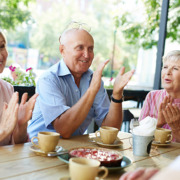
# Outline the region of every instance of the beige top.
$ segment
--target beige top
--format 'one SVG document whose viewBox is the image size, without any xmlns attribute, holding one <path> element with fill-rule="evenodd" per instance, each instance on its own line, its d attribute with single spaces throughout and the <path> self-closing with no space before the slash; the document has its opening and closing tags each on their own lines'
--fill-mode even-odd
<svg viewBox="0 0 180 180">
<path fill-rule="evenodd" d="M 4 102 L 9 103 L 10 100 L 14 91 L 13 86 L 7 82 L 1 79 L 0 80 L 0 121 L 1 123 L 1 119 L 3 107 Z M 11 136 L 8 136 L 7 138 L 0 142 L 0 146 L 5 145 L 13 144 L 12 143 L 12 141 Z"/>
</svg>

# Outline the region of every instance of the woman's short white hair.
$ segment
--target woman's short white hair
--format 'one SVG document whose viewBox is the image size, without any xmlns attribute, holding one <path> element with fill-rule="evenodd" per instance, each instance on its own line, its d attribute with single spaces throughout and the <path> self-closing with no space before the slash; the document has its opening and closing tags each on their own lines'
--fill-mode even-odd
<svg viewBox="0 0 180 180">
<path fill-rule="evenodd" d="M 169 52 L 164 56 L 163 56 L 162 60 L 163 58 L 163 63 L 167 61 L 167 60 L 172 61 L 176 61 L 180 60 L 180 50 L 174 50 Z"/>
</svg>

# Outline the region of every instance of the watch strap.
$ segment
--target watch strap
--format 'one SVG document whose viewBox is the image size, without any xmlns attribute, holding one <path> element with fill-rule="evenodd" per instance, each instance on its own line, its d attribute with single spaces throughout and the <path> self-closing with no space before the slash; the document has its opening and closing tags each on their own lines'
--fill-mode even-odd
<svg viewBox="0 0 180 180">
<path fill-rule="evenodd" d="M 122 95 L 122 98 L 118 100 L 113 97 L 113 95 L 111 95 L 111 100 L 115 103 L 122 103 L 124 100 L 124 95 Z"/>
</svg>

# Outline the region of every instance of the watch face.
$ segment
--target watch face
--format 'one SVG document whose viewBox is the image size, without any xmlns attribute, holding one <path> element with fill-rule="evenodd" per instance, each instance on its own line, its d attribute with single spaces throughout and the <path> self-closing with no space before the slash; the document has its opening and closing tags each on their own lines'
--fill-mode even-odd
<svg viewBox="0 0 180 180">
<path fill-rule="evenodd" d="M 115 151 L 109 150 L 98 148 L 78 148 L 76 149 L 70 150 L 69 155 L 72 157 L 81 157 L 86 158 L 99 160 L 101 163 L 101 165 L 109 167 L 114 166 L 119 166 L 119 165 L 121 162 L 123 157 L 119 152 Z"/>
</svg>

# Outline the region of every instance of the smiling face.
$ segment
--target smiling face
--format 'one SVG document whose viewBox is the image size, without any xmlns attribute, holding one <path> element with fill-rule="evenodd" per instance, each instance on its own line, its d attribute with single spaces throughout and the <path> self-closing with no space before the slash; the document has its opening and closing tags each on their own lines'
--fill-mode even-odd
<svg viewBox="0 0 180 180">
<path fill-rule="evenodd" d="M 162 84 L 164 88 L 167 92 L 175 98 L 180 98 L 180 59 L 176 61 L 168 60 L 166 60 L 163 65 L 161 76 L 162 80 Z"/>
<path fill-rule="evenodd" d="M 91 35 L 86 31 L 82 29 L 72 29 L 70 30 L 64 34 L 61 40 L 60 51 L 67 66 L 75 78 L 79 78 L 81 77 L 83 73 L 87 71 L 91 65 L 94 57 L 94 50 L 93 52 L 94 45 L 94 41 Z"/>
<path fill-rule="evenodd" d="M 6 62 L 8 54 L 6 47 L 6 42 L 4 37 L 0 32 L 0 73 L 2 73 L 6 64 Z"/>
</svg>

